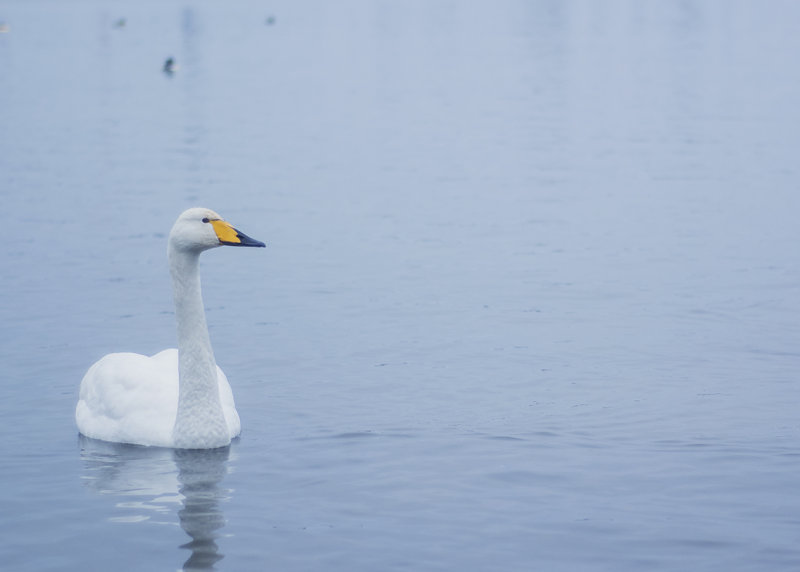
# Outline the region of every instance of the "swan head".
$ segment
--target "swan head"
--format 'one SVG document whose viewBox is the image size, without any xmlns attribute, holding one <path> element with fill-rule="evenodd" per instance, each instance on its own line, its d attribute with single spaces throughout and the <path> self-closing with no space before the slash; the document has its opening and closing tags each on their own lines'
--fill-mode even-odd
<svg viewBox="0 0 800 572">
<path fill-rule="evenodd" d="M 234 246 L 265 247 L 264 243 L 251 238 L 235 228 L 214 211 L 206 208 L 192 208 L 183 212 L 175 222 L 169 236 L 170 247 L 178 250 L 198 252 L 225 245 Z"/>
</svg>

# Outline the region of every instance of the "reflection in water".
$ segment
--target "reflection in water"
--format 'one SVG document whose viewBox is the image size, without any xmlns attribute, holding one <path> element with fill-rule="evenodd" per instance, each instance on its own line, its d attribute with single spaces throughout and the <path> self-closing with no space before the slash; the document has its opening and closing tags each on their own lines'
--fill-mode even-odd
<svg viewBox="0 0 800 572">
<path fill-rule="evenodd" d="M 84 463 L 83 478 L 89 488 L 100 494 L 112 494 L 122 499 L 115 505 L 128 513 L 124 516 L 112 517 L 111 521 L 134 523 L 141 522 L 174 523 L 167 515 L 172 515 L 176 509 L 181 527 L 193 539 L 180 547 L 191 550 L 191 554 L 184 564 L 183 570 L 213 570 L 215 563 L 224 557 L 219 551 L 216 541 L 218 530 L 224 526 L 225 520 L 220 504 L 230 491 L 219 488 L 227 470 L 230 448 L 207 450 L 174 450 L 104 442 L 81 437 L 81 456 Z"/>
<path fill-rule="evenodd" d="M 216 531 L 224 526 L 225 520 L 219 505 L 223 497 L 218 486 L 225 474 L 229 451 L 229 446 L 220 449 L 204 450 L 173 450 L 173 457 L 179 470 L 178 479 L 181 484 L 180 492 L 183 496 L 183 507 L 178 513 L 181 526 L 193 540 L 181 547 L 191 549 L 191 555 L 184 565 L 184 570 L 208 570 L 213 568 L 213 564 L 222 558 L 215 541 Z"/>
</svg>

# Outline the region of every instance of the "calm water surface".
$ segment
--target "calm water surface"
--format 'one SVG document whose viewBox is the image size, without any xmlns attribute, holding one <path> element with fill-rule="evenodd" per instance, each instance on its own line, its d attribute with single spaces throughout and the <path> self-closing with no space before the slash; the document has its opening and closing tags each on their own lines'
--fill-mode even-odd
<svg viewBox="0 0 800 572">
<path fill-rule="evenodd" d="M 171 2 L 10 0 L 0 9 L 0 164 L 3 248 L 0 252 L 0 428 L 0 566 L 5 570 L 571 570 L 797 570 L 800 566 L 799 326 L 800 8 L 795 2 L 700 1 L 645 3 L 633 1 L 373 2 Z M 122 350 L 151 354 L 176 343 L 165 253 L 166 234 L 179 211 L 196 204 L 211 207 L 269 247 L 263 251 L 221 249 L 203 255 L 205 299 L 215 352 L 233 387 L 244 428 L 242 438 L 223 451 L 179 452 L 80 440 L 72 420 L 79 382 L 89 365 L 105 353 Z M 170 55 L 181 68 L 171 76 L 160 69 Z"/>
</svg>

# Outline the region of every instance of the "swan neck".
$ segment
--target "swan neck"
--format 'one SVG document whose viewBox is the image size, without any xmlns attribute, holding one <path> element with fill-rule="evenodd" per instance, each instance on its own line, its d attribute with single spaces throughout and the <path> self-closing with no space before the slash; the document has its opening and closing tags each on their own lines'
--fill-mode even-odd
<svg viewBox="0 0 800 572">
<path fill-rule="evenodd" d="M 213 362 L 213 357 L 204 310 L 199 272 L 199 253 L 189 253 L 173 254 L 170 258 L 170 267 L 176 316 L 179 352 L 197 354 L 202 353 L 204 358 Z"/>
<path fill-rule="evenodd" d="M 172 279 L 177 327 L 179 366 L 179 395 L 177 415 L 173 435 L 176 448 L 207 448 L 227 445 L 230 441 L 220 401 L 216 366 L 209 336 L 202 297 L 199 269 L 199 251 L 180 250 L 170 246 L 169 260 Z"/>
</svg>

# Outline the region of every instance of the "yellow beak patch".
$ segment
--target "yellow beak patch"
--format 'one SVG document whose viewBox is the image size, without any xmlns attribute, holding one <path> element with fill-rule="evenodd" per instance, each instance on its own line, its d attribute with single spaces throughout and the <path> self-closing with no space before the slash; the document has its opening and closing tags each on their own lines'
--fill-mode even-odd
<svg viewBox="0 0 800 572">
<path fill-rule="evenodd" d="M 222 243 L 235 244 L 242 243 L 238 233 L 234 227 L 225 221 L 221 220 L 211 220 L 210 222 L 214 229 L 217 236 Z"/>
<path fill-rule="evenodd" d="M 211 224 L 220 243 L 226 245 L 249 247 L 266 247 L 263 242 L 253 239 L 236 229 L 224 220 L 217 219 L 207 220 Z"/>
</svg>

